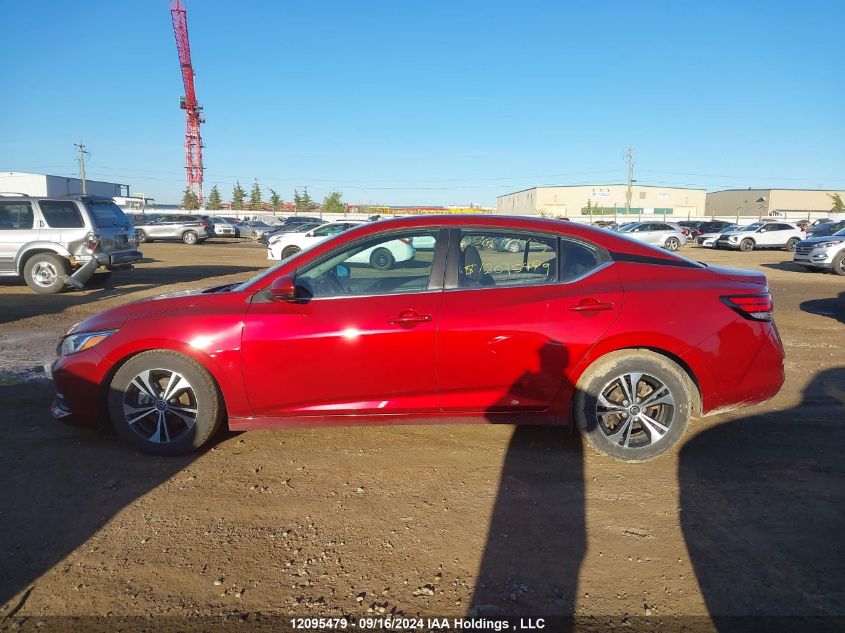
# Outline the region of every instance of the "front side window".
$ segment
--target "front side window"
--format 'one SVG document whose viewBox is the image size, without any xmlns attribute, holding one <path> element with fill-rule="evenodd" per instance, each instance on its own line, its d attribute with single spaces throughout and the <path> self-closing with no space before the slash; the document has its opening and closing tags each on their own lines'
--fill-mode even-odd
<svg viewBox="0 0 845 633">
<path fill-rule="evenodd" d="M 325 226 L 314 231 L 313 235 L 316 237 L 324 237 L 334 235 L 342 232 L 351 228 L 355 225 L 347 224 L 334 224 Z"/>
<path fill-rule="evenodd" d="M 34 216 L 30 202 L 4 202 L 0 201 L 0 230 L 17 230 L 32 229 L 34 226 Z"/>
<path fill-rule="evenodd" d="M 496 287 L 532 285 L 551 283 L 557 280 L 557 238 L 545 235 L 517 232 L 462 231 L 460 243 L 461 254 L 458 275 L 458 287 L 463 288 Z"/>
<path fill-rule="evenodd" d="M 52 228 L 84 228 L 84 221 L 80 212 L 76 204 L 70 201 L 41 201 L 39 205 L 47 225 Z"/>
<path fill-rule="evenodd" d="M 343 247 L 334 254 L 297 275 L 296 284 L 305 297 L 321 298 L 330 297 L 383 295 L 421 292 L 428 289 L 431 274 L 434 251 L 427 248 L 415 248 L 414 243 L 435 243 L 438 230 L 413 231 L 374 238 Z"/>
</svg>

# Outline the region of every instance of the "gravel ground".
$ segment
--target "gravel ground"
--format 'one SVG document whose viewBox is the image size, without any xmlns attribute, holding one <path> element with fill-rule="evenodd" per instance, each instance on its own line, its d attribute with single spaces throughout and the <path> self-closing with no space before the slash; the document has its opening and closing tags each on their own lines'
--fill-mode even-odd
<svg viewBox="0 0 845 633">
<path fill-rule="evenodd" d="M 145 261 L 134 271 L 116 273 L 104 287 L 54 296 L 37 296 L 20 282 L 0 283 L 0 628 L 36 627 L 44 616 L 144 616 L 367 615 L 561 614 L 575 616 L 585 627 L 656 622 L 730 630 L 739 615 L 840 616 L 845 625 L 845 462 L 841 457 L 845 434 L 845 278 L 798 271 L 784 252 L 726 253 L 688 247 L 682 253 L 706 262 L 760 269 L 769 276 L 778 323 L 787 351 L 787 384 L 778 396 L 766 404 L 695 422 L 681 446 L 658 460 L 640 465 L 616 463 L 593 453 L 573 435 L 557 429 L 469 426 L 342 428 L 223 434 L 211 449 L 193 457 L 158 459 L 133 453 L 112 435 L 66 428 L 48 416 L 51 388 L 42 367 L 53 359 L 56 340 L 70 325 L 102 309 L 167 291 L 239 280 L 266 266 L 263 247 L 222 241 L 191 247 L 178 244 L 145 244 Z"/>
</svg>

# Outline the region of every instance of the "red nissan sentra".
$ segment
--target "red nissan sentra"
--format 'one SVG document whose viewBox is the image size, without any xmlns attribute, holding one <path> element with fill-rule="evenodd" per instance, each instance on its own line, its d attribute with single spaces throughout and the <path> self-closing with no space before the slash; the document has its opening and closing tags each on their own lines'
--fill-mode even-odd
<svg viewBox="0 0 845 633">
<path fill-rule="evenodd" d="M 598 451 L 630 462 L 653 458 L 678 443 L 690 418 L 772 398 L 784 382 L 783 348 L 772 318 L 772 302 L 763 273 L 705 266 L 614 233 L 569 222 L 523 217 L 481 216 L 429 216 L 363 224 L 305 250 L 245 282 L 139 301 L 100 313 L 71 328 L 61 342 L 53 373 L 57 392 L 52 413 L 75 424 L 108 419 L 119 434 L 140 450 L 156 454 L 180 454 L 202 447 L 223 423 L 233 430 L 363 424 L 486 422 L 576 425 Z M 402 243 L 403 260 L 393 257 Z"/>
</svg>

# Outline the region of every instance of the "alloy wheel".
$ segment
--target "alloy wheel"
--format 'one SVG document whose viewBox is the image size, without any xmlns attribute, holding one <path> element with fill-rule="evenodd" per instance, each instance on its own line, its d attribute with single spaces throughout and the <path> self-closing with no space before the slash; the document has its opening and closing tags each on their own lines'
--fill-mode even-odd
<svg viewBox="0 0 845 633">
<path fill-rule="evenodd" d="M 612 442 L 623 448 L 643 448 L 660 442 L 670 429 L 675 414 L 675 399 L 670 390 L 663 382 L 648 374 L 632 372 L 620 375 L 610 380 L 600 391 L 596 405 L 596 421 L 603 434 Z"/>
<path fill-rule="evenodd" d="M 141 371 L 134 377 L 125 391 L 123 399 L 123 412 L 128 426 L 143 439 L 152 443 L 163 444 L 174 442 L 193 431 L 196 421 L 198 406 L 198 400 L 194 389 L 184 375 L 171 370 L 158 368 Z"/>
<path fill-rule="evenodd" d="M 53 263 L 46 261 L 36 263 L 32 270 L 32 280 L 39 286 L 47 288 L 53 285 L 58 277 L 58 271 Z"/>
</svg>

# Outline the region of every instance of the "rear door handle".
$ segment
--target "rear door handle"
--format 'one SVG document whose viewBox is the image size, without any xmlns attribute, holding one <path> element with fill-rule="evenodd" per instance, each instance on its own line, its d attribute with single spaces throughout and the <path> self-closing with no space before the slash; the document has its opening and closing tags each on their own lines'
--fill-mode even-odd
<svg viewBox="0 0 845 633">
<path fill-rule="evenodd" d="M 408 309 L 401 312 L 395 317 L 388 322 L 391 324 L 413 324 L 431 321 L 432 317 L 427 314 L 420 314 L 414 310 Z"/>
<path fill-rule="evenodd" d="M 614 308 L 614 304 L 611 302 L 601 302 L 594 298 L 588 298 L 583 300 L 576 305 L 570 308 L 571 311 L 582 312 L 593 312 L 610 310 Z"/>
</svg>

